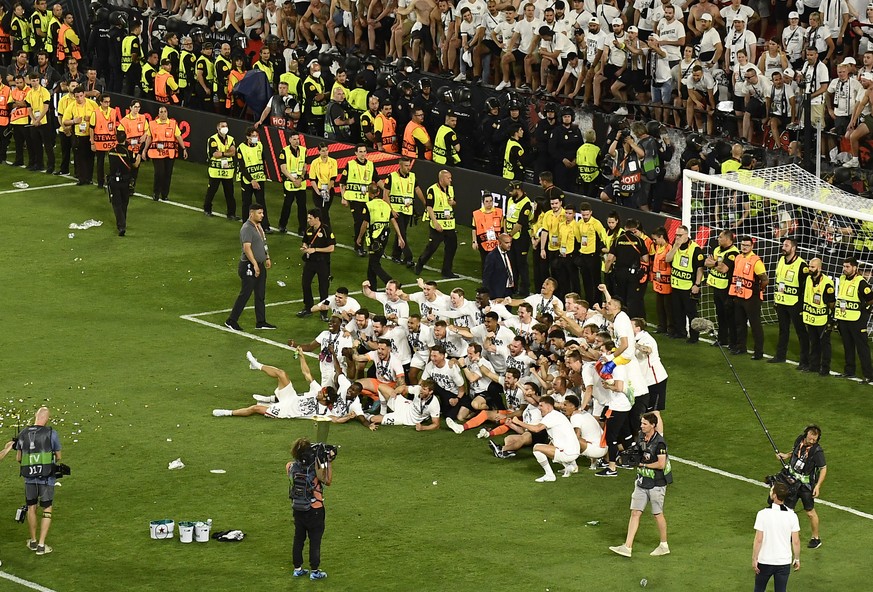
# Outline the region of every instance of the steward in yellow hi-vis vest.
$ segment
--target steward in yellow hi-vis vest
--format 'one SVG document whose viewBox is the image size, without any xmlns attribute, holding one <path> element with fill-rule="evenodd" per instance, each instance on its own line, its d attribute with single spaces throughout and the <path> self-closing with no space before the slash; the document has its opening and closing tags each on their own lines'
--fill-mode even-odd
<svg viewBox="0 0 873 592">
<path fill-rule="evenodd" d="M 802 299 L 802 317 L 808 337 L 809 345 L 807 372 L 818 372 L 823 376 L 829 376 L 832 355 L 831 342 L 831 333 L 834 326 L 834 314 L 836 298 L 836 293 L 833 280 L 828 276 L 822 273 L 822 260 L 815 258 L 808 263 L 809 272 L 803 284 Z"/>
<path fill-rule="evenodd" d="M 843 264 L 843 273 L 838 280 L 835 316 L 843 342 L 845 357 L 844 376 L 851 377 L 855 376 L 856 366 L 855 356 L 856 352 L 864 378 L 869 382 L 873 380 L 873 373 L 867 328 L 870 316 L 871 304 L 873 304 L 873 290 L 867 280 L 859 273 L 859 261 L 853 257 L 847 257 Z"/>
<path fill-rule="evenodd" d="M 718 245 L 706 259 L 704 265 L 709 271 L 707 278 L 707 285 L 711 287 L 718 325 L 718 340 L 721 345 L 732 349 L 736 349 L 736 327 L 734 319 L 734 301 L 730 295 L 729 290 L 736 258 L 739 254 L 739 250 L 734 243 L 734 231 L 725 229 L 718 236 Z"/>
<path fill-rule="evenodd" d="M 785 362 L 787 353 L 790 327 L 793 324 L 800 346 L 799 369 L 803 370 L 808 367 L 809 347 L 809 339 L 802 315 L 803 308 L 801 290 L 809 271 L 807 264 L 797 253 L 797 242 L 790 237 L 782 240 L 782 255 L 777 263 L 776 274 L 776 281 L 774 289 L 774 299 L 779 328 L 777 346 L 775 356 L 769 362 L 774 363 Z"/>
<path fill-rule="evenodd" d="M 401 235 L 406 240 L 408 227 L 415 222 L 415 200 L 418 199 L 421 205 L 424 205 L 425 199 L 421 189 L 418 185 L 415 173 L 411 171 L 412 159 L 406 156 L 401 156 L 399 160 L 399 170 L 392 173 L 385 178 L 385 189 L 388 194 L 389 202 L 396 215 L 399 230 L 399 234 L 394 239 L 391 257 L 395 263 L 402 263 L 409 267 L 414 267 L 414 257 L 408 242 L 401 248 L 398 239 Z"/>
<path fill-rule="evenodd" d="M 252 203 L 257 203 L 264 206 L 264 215 L 261 225 L 265 232 L 272 232 L 267 215 L 267 207 L 264 199 L 265 195 L 266 173 L 263 158 L 263 145 L 260 141 L 258 130 L 250 126 L 246 131 L 245 139 L 237 146 L 238 178 L 241 183 L 242 205 L 242 212 L 248 212 Z"/>
<path fill-rule="evenodd" d="M 342 205 L 350 208 L 353 219 L 353 226 L 354 238 L 359 235 L 361 226 L 365 218 L 363 214 L 364 206 L 366 204 L 369 186 L 373 183 L 382 184 L 373 162 L 368 159 L 368 151 L 363 143 L 356 146 L 355 158 L 348 161 L 341 174 L 339 182 L 342 196 Z M 356 248 L 356 255 L 363 257 L 367 255 L 362 248 Z"/>
<path fill-rule="evenodd" d="M 381 267 L 381 260 L 386 248 L 391 225 L 399 236 L 400 232 L 397 222 L 392 215 L 392 208 L 388 201 L 383 195 L 383 189 L 375 184 L 368 186 L 369 201 L 365 205 L 364 212 L 365 218 L 356 239 L 357 248 L 363 249 L 366 245 L 368 257 L 367 279 L 371 290 L 377 289 L 377 282 L 379 278 L 386 284 L 393 278 Z M 402 236 L 398 238 L 401 248 L 406 245 Z"/>
<path fill-rule="evenodd" d="M 220 121 L 217 125 L 217 133 L 211 136 L 207 143 L 207 156 L 209 181 L 203 208 L 207 216 L 212 216 L 212 203 L 219 187 L 222 187 L 227 207 L 227 218 L 231 220 L 236 219 L 236 204 L 234 196 L 234 179 L 236 175 L 236 147 L 234 138 L 228 134 L 228 125 L 226 121 Z"/>
<path fill-rule="evenodd" d="M 452 272 L 453 261 L 457 248 L 457 238 L 454 209 L 456 203 L 454 197 L 454 189 L 452 185 L 452 173 L 446 169 L 442 169 L 438 175 L 438 182 L 429 187 L 426 194 L 426 212 L 425 216 L 430 225 L 429 240 L 425 249 L 415 266 L 415 273 L 420 275 L 424 266 L 434 254 L 440 245 L 445 241 L 445 252 L 441 271 L 444 278 L 455 278 L 460 277 Z"/>
<path fill-rule="evenodd" d="M 288 144 L 279 155 L 279 163 L 283 181 L 284 197 L 282 210 L 279 221 L 279 233 L 285 233 L 292 207 L 296 202 L 297 210 L 297 233 L 302 236 L 307 226 L 307 214 L 306 201 L 307 191 L 306 168 L 306 148 L 301 145 L 301 138 L 299 134 L 294 133 L 288 136 Z"/>
<path fill-rule="evenodd" d="M 705 258 L 702 250 L 698 244 L 690 238 L 688 228 L 684 226 L 679 226 L 676 231 L 673 245 L 666 254 L 665 259 L 671 266 L 671 300 L 673 312 L 674 334 L 679 337 L 685 337 L 686 331 L 686 321 L 688 324 L 688 343 L 696 343 L 699 338 L 699 333 L 690 327 L 690 322 L 697 317 L 697 305 L 699 301 Z"/>
</svg>

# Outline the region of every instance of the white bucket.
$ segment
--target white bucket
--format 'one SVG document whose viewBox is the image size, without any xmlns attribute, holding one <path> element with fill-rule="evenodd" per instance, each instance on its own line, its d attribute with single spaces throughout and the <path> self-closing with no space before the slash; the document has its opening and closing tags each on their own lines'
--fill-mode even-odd
<svg viewBox="0 0 873 592">
<path fill-rule="evenodd" d="M 179 539 L 181 543 L 192 543 L 195 529 L 195 522 L 179 522 Z"/>
<path fill-rule="evenodd" d="M 150 535 L 152 539 L 172 539 L 174 536 L 175 524 L 173 520 L 167 519 L 162 520 L 150 521 Z"/>
<path fill-rule="evenodd" d="M 201 543 L 209 542 L 210 534 L 211 525 L 206 522 L 199 521 L 194 524 L 194 533 L 195 541 Z"/>
</svg>

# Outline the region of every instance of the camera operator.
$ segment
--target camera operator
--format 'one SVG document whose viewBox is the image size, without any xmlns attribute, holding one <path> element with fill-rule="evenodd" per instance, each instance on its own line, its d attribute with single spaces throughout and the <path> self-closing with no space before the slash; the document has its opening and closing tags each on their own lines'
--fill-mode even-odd
<svg viewBox="0 0 873 592">
<path fill-rule="evenodd" d="M 294 460 L 286 464 L 286 472 L 291 482 L 291 493 L 295 530 L 292 554 L 294 566 L 293 577 L 300 577 L 308 574 L 312 581 L 326 578 L 327 574 L 319 569 L 321 557 L 321 541 L 325 528 L 325 514 L 323 490 L 325 485 L 329 486 L 332 481 L 331 455 L 311 443 L 309 439 L 302 437 L 293 442 L 291 452 Z M 307 536 L 309 540 L 309 571 L 303 568 L 303 549 Z M 298 491 L 297 485 L 301 474 L 307 480 L 303 491 Z"/>
<path fill-rule="evenodd" d="M 777 453 L 777 457 L 782 460 L 789 460 L 788 471 L 791 476 L 799 482 L 799 486 L 796 497 L 792 496 L 785 500 L 785 505 L 793 510 L 798 499 L 803 502 L 803 507 L 810 521 L 811 531 L 811 539 L 806 547 L 813 549 L 820 547 L 822 543 L 820 539 L 819 528 L 819 519 L 814 508 L 814 499 L 820 496 L 820 488 L 826 477 L 827 470 L 824 452 L 819 442 L 821 437 L 821 430 L 817 425 L 813 424 L 806 427 L 803 433 L 797 437 L 791 453 Z"/>
<path fill-rule="evenodd" d="M 633 542 L 639 526 L 640 517 L 647 504 L 651 502 L 651 510 L 658 527 L 661 543 L 649 554 L 653 556 L 668 555 L 670 551 L 667 541 L 667 524 L 663 514 L 663 507 L 667 485 L 673 481 L 666 443 L 660 433 L 656 431 L 658 419 L 654 413 L 645 413 L 640 422 L 641 430 L 635 443 L 635 448 L 640 452 L 639 460 L 633 464 L 638 464 L 635 486 L 630 505 L 631 511 L 626 540 L 624 545 L 609 547 L 614 553 L 631 558 Z M 627 458 L 634 456 L 625 452 Z"/>
<path fill-rule="evenodd" d="M 56 479 L 55 475 L 56 465 L 61 459 L 61 447 L 58 433 L 46 425 L 51 417 L 48 407 L 40 407 L 36 413 L 33 425 L 25 428 L 19 433 L 17 441 L 17 459 L 21 465 L 20 474 L 25 480 L 25 495 L 30 538 L 27 542 L 28 548 L 38 555 L 44 555 L 52 552 L 52 548 L 44 543 L 52 520 L 52 508 Z M 39 536 L 37 540 L 37 523 L 36 506 L 38 501 L 43 510 Z"/>
</svg>

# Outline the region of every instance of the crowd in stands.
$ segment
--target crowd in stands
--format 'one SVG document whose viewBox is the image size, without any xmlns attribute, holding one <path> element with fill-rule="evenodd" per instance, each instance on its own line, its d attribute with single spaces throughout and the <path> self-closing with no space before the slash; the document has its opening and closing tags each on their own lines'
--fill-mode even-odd
<svg viewBox="0 0 873 592">
<path fill-rule="evenodd" d="M 822 0 L 791 9 L 785 2 L 720 3 L 641 0 L 626 3 L 601 0 L 513 2 L 406 0 L 295 2 L 220 0 L 92 4 L 86 23 L 79 23 L 59 5 L 40 2 L 9 5 L 0 17 L 0 59 L 6 68 L 5 88 L 0 93 L 0 126 L 35 125 L 22 98 L 32 73 L 50 97 L 50 109 L 35 109 L 49 125 L 36 145 L 49 143 L 55 117 L 62 134 L 70 135 L 57 108 L 73 81 L 92 100 L 109 91 L 251 118 L 262 123 L 430 159 L 450 165 L 482 168 L 509 178 L 530 180 L 550 169 L 558 186 L 627 205 L 659 210 L 663 197 L 635 186 L 640 168 L 651 177 L 646 182 L 661 180 L 673 152 L 655 126 L 647 126 L 648 146 L 642 134 L 626 134 L 620 143 L 578 128 L 580 107 L 699 132 L 742 138 L 747 144 L 783 148 L 796 158 L 802 152 L 797 130 L 806 120 L 828 131 L 829 145 L 847 153 L 845 167 L 859 167 L 862 145 L 871 128 L 869 89 L 873 83 L 872 29 L 864 3 Z M 263 113 L 252 113 L 235 89 L 250 70 L 262 72 L 273 96 Z M 599 195 L 604 181 L 599 171 L 632 181 L 633 187 Z M 483 104 L 472 104 L 471 83 L 502 91 Z M 466 86 L 444 84 L 421 73 L 442 75 Z M 424 116 L 406 137 L 418 107 Z M 24 130 L 17 130 L 15 142 L 27 143 Z"/>
</svg>

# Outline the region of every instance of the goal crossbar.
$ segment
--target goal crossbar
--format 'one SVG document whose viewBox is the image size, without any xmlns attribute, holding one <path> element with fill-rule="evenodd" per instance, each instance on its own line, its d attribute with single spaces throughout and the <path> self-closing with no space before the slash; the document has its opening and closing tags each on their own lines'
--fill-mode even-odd
<svg viewBox="0 0 873 592">
<path fill-rule="evenodd" d="M 710 175 L 689 170 L 683 171 L 682 204 L 682 223 L 690 227 L 692 212 L 692 181 L 699 181 L 722 186 L 736 191 L 758 195 L 770 199 L 816 210 L 825 211 L 854 220 L 873 222 L 873 201 L 846 192 L 809 173 L 797 165 L 791 164 L 748 172 L 754 177 L 756 172 L 766 174 L 768 178 L 776 178 L 788 182 L 792 187 L 792 193 L 784 193 L 765 187 L 758 187 L 740 181 L 736 172 L 714 175 Z"/>
</svg>

